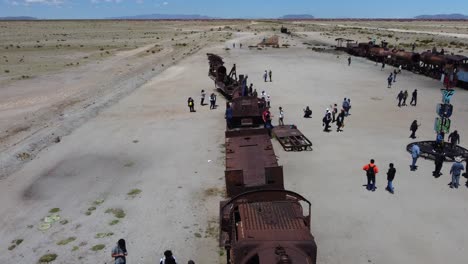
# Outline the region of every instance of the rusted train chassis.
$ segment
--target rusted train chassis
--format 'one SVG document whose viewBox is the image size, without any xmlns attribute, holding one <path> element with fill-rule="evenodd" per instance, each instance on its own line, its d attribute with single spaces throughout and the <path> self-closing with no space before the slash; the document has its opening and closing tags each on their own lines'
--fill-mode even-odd
<svg viewBox="0 0 468 264">
<path fill-rule="evenodd" d="M 317 247 L 315 240 L 310 230 L 311 226 L 310 202 L 300 195 L 284 189 L 284 181 L 283 168 L 279 165 L 267 130 L 263 128 L 263 122 L 261 115 L 266 103 L 255 96 L 249 96 L 244 93 L 242 83 L 233 78 L 233 74 L 226 74 L 222 58 L 214 54 L 208 54 L 210 66 L 209 75 L 215 82 L 216 86 L 231 102 L 233 117 L 231 128 L 226 130 L 225 135 L 226 163 L 225 178 L 227 195 L 229 199 L 220 203 L 220 245 L 226 249 L 227 264 L 267 264 L 286 263 L 309 264 L 316 263 Z M 226 84 L 232 84 L 233 89 L 226 89 Z"/>
</svg>

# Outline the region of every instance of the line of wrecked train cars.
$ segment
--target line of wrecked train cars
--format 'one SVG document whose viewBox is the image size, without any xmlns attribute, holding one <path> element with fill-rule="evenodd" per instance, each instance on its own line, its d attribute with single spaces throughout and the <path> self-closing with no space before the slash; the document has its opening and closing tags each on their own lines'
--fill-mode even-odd
<svg viewBox="0 0 468 264">
<path fill-rule="evenodd" d="M 245 93 L 246 86 L 244 81 L 236 80 L 238 76 L 226 74 L 222 58 L 213 54 L 207 54 L 210 65 L 209 76 L 216 82 L 222 82 L 215 87 L 222 92 L 230 102 L 233 112 L 233 116 L 238 118 L 231 123 L 231 128 L 226 128 L 225 137 L 226 169 L 225 174 L 226 191 L 229 199 L 220 203 L 220 245 L 226 249 L 227 264 L 265 264 L 288 263 L 309 264 L 316 263 L 317 248 L 314 237 L 311 233 L 311 203 L 300 195 L 284 189 L 284 181 L 283 168 L 278 163 L 268 131 L 263 126 L 262 112 L 265 108 L 264 100 Z M 233 89 L 225 89 L 229 85 Z"/>
<path fill-rule="evenodd" d="M 402 49 L 389 49 L 386 42 L 382 42 L 381 45 L 376 45 L 372 42 L 357 43 L 351 40 L 340 38 L 335 39 L 338 42 L 337 49 L 345 51 L 351 55 L 363 57 L 366 57 L 376 62 L 385 63 L 397 67 L 401 66 L 404 69 L 431 77 L 439 80 L 443 75 L 450 79 L 452 86 L 468 87 L 468 57 L 462 55 L 446 54 L 443 52 L 437 52 L 436 50 L 419 53 L 406 51 Z M 346 47 L 343 46 L 343 42 L 346 42 Z"/>
</svg>

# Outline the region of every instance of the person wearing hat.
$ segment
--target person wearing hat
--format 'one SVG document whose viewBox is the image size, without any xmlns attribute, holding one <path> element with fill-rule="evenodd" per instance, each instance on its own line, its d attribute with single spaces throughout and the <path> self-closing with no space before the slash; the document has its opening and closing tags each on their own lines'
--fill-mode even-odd
<svg viewBox="0 0 468 264">
<path fill-rule="evenodd" d="M 450 172 L 452 175 L 452 181 L 450 185 L 450 188 L 458 188 L 459 184 L 459 181 L 461 173 L 464 169 L 464 167 L 462 163 L 462 158 L 460 157 L 455 157 L 455 163 L 453 163 L 452 168 L 451 166 Z"/>
</svg>

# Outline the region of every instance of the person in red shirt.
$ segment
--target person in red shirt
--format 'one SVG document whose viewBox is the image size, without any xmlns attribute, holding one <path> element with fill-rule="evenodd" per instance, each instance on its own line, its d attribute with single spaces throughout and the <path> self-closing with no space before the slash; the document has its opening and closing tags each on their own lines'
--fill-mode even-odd
<svg viewBox="0 0 468 264">
<path fill-rule="evenodd" d="M 367 181 L 367 190 L 375 191 L 376 189 L 376 175 L 379 171 L 377 166 L 373 163 L 375 163 L 374 159 L 371 159 L 369 164 L 364 165 L 363 170 L 366 171 Z"/>
</svg>

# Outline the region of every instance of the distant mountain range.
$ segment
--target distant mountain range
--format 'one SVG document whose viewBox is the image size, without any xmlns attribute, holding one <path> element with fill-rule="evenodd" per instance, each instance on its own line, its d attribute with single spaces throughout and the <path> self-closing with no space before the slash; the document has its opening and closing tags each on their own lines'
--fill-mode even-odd
<svg viewBox="0 0 468 264">
<path fill-rule="evenodd" d="M 34 17 L 24 16 L 18 16 L 16 17 L 0 17 L 0 20 L 36 20 L 38 19 Z"/>
<path fill-rule="evenodd" d="M 279 18 L 280 19 L 314 19 L 314 16 L 307 14 L 288 14 L 290 15 L 285 15 Z"/>
<path fill-rule="evenodd" d="M 461 14 L 437 14 L 435 15 L 424 15 L 416 16 L 415 19 L 419 19 L 438 20 L 448 20 L 446 19 L 455 20 L 467 20 L 468 18 L 468 16 Z"/>
<path fill-rule="evenodd" d="M 139 20 L 139 19 L 143 20 L 147 20 L 156 19 L 154 20 L 160 19 L 164 19 L 191 20 L 195 20 L 212 19 L 216 19 L 208 16 L 204 16 L 196 14 L 187 14 L 189 15 L 181 14 L 147 14 L 143 15 L 130 16 L 118 17 L 114 17 L 109 19 L 118 19 Z"/>
</svg>

